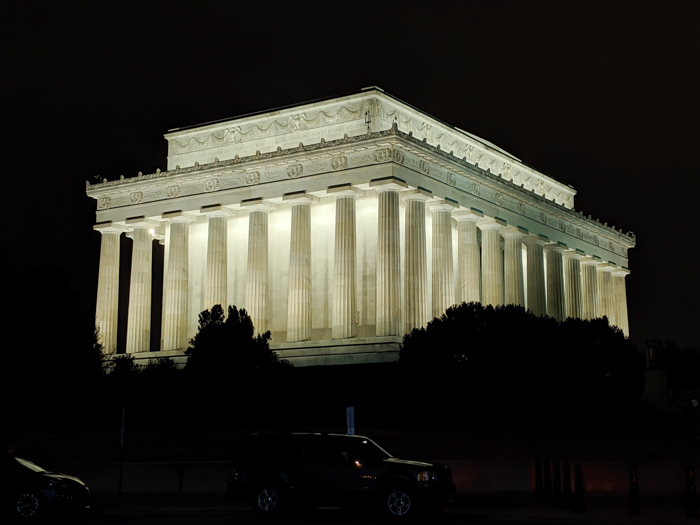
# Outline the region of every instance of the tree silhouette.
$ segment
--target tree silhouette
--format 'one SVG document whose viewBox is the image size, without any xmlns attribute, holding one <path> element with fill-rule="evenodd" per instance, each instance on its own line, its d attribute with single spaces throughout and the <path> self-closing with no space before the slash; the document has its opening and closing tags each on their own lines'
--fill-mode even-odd
<svg viewBox="0 0 700 525">
<path fill-rule="evenodd" d="M 256 371 L 291 366 L 286 360 L 280 360 L 275 352 L 269 348 L 270 332 L 254 336 L 254 327 L 251 319 L 244 309 L 239 310 L 234 306 L 228 306 L 228 314 L 225 318 L 221 305 L 214 305 L 211 310 L 205 310 L 199 314 L 199 326 L 197 334 L 193 337 L 185 353 L 188 357 L 185 371 L 190 374 L 215 376 L 246 373 Z"/>
</svg>

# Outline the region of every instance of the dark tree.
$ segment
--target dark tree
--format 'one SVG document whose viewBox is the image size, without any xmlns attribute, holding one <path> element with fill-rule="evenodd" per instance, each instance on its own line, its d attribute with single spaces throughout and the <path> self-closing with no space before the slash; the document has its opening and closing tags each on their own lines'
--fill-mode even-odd
<svg viewBox="0 0 700 525">
<path fill-rule="evenodd" d="M 228 306 L 228 314 L 225 318 L 221 305 L 216 305 L 210 310 L 205 310 L 199 314 L 199 325 L 198 332 L 190 342 L 189 347 L 185 352 L 188 357 L 185 369 L 187 373 L 200 375 L 204 374 L 212 376 L 229 375 L 234 374 L 238 375 L 261 370 L 291 366 L 287 361 L 279 359 L 276 353 L 269 348 L 270 332 L 254 336 L 254 327 L 251 319 L 244 309 L 239 310 L 234 306 Z"/>
<path fill-rule="evenodd" d="M 442 317 L 432 320 L 425 329 L 415 330 L 405 336 L 400 354 L 399 369 L 414 383 L 439 381 L 439 399 L 431 399 L 430 390 L 413 394 L 412 406 L 443 407 L 447 414 L 505 414 L 509 417 L 571 419 L 577 414 L 597 415 L 627 410 L 637 406 L 644 389 L 644 360 L 618 328 L 610 326 L 606 318 L 591 320 L 569 319 L 562 323 L 547 317 L 538 317 L 520 307 L 512 305 L 494 307 L 473 303 L 452 306 Z"/>
</svg>

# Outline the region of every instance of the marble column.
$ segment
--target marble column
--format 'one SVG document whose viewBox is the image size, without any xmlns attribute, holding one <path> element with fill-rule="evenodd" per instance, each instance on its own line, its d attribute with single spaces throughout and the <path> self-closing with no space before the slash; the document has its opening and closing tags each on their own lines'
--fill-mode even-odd
<svg viewBox="0 0 700 525">
<path fill-rule="evenodd" d="M 401 297 L 400 238 L 399 203 L 399 191 L 407 187 L 406 183 L 399 179 L 389 178 L 370 182 L 370 188 L 376 189 L 378 197 L 378 227 L 376 265 L 376 336 L 397 336 L 403 334 Z"/>
<path fill-rule="evenodd" d="M 152 263 L 152 245 L 153 237 L 149 230 L 156 228 L 158 223 L 141 218 L 126 220 L 126 225 L 133 229 L 127 236 L 131 238 L 133 242 L 128 311 L 126 353 L 133 353 L 149 352 L 150 348 L 151 305 Z"/>
<path fill-rule="evenodd" d="M 303 192 L 284 195 L 283 200 L 291 203 L 291 234 L 288 291 L 287 328 L 287 342 L 307 341 L 311 339 L 311 226 L 311 204 L 319 199 Z"/>
<path fill-rule="evenodd" d="M 448 308 L 454 305 L 454 277 L 452 239 L 452 213 L 458 205 L 456 202 L 445 200 L 430 203 L 429 208 L 432 213 L 432 317 L 436 318 L 442 316 Z"/>
<path fill-rule="evenodd" d="M 504 270 L 505 304 L 513 304 L 525 307 L 524 285 L 523 272 L 522 241 L 525 234 L 519 228 L 510 226 L 502 229 L 501 234 L 505 241 L 504 256 Z"/>
<path fill-rule="evenodd" d="M 409 333 L 415 328 L 421 328 L 426 326 L 429 320 L 429 300 L 427 296 L 427 260 L 425 216 L 425 202 L 431 198 L 431 194 L 421 189 L 409 190 L 403 197 L 406 204 L 405 209 L 405 244 L 404 299 L 405 303 L 404 312 L 404 332 Z"/>
<path fill-rule="evenodd" d="M 503 279 L 503 267 L 501 251 L 501 238 L 500 231 L 505 224 L 501 221 L 497 219 L 484 217 L 478 221 L 477 226 L 482 230 L 482 304 L 495 306 L 504 304 Z"/>
<path fill-rule="evenodd" d="M 577 318 L 582 318 L 582 291 L 581 268 L 580 262 L 584 254 L 576 250 L 568 250 L 563 253 L 564 265 L 565 299 L 565 305 L 566 317 Z"/>
<path fill-rule="evenodd" d="M 188 341 L 187 335 L 188 291 L 189 256 L 189 224 L 194 221 L 194 217 L 181 212 L 163 214 L 162 218 L 170 223 L 170 230 L 168 242 L 168 257 L 163 306 L 162 351 L 186 349 Z"/>
<path fill-rule="evenodd" d="M 557 243 L 545 245 L 544 250 L 546 257 L 547 289 L 546 293 L 547 297 L 547 315 L 555 319 L 560 322 L 565 320 L 566 316 L 565 305 L 565 297 L 563 267 L 563 254 L 565 247 Z"/>
<path fill-rule="evenodd" d="M 613 270 L 612 275 L 612 282 L 616 324 L 622 331 L 626 337 L 629 337 L 629 328 L 627 306 L 626 289 L 625 278 L 630 272 L 628 269 L 619 267 Z"/>
<path fill-rule="evenodd" d="M 598 313 L 599 317 L 607 317 L 610 325 L 616 325 L 616 318 L 613 304 L 612 271 L 616 268 L 610 263 L 606 262 L 598 265 L 596 269 L 597 273 L 598 289 Z"/>
<path fill-rule="evenodd" d="M 600 264 L 600 260 L 593 257 L 583 257 L 580 262 L 581 266 L 581 286 L 582 290 L 581 301 L 581 318 L 587 320 L 594 319 L 600 317 L 598 309 L 599 301 L 598 281 L 596 268 Z"/>
<path fill-rule="evenodd" d="M 522 238 L 527 250 L 527 306 L 529 311 L 538 316 L 543 316 L 547 314 L 545 287 L 544 262 L 544 257 L 543 248 L 547 241 L 546 237 L 539 235 L 529 235 Z"/>
<path fill-rule="evenodd" d="M 227 314 L 228 304 L 228 289 L 227 274 L 228 270 L 227 259 L 227 251 L 228 221 L 234 212 L 219 205 L 201 207 L 201 213 L 207 216 L 208 230 L 204 298 L 204 309 L 210 309 L 216 305 L 221 305 L 225 315 Z"/>
<path fill-rule="evenodd" d="M 477 221 L 484 216 L 480 211 L 468 208 L 453 212 L 453 217 L 457 221 L 458 239 L 458 301 L 463 302 L 481 302 L 480 285 L 480 278 L 481 270 L 479 246 L 477 232 Z"/>
<path fill-rule="evenodd" d="M 101 232 L 101 245 L 98 282 L 96 313 L 96 322 L 99 327 L 100 339 L 105 353 L 110 354 L 116 353 L 117 347 L 117 333 L 119 286 L 120 237 L 125 228 L 110 222 L 95 225 L 94 229 Z"/>
<path fill-rule="evenodd" d="M 357 322 L 357 272 L 356 249 L 356 198 L 364 193 L 348 184 L 328 188 L 328 193 L 336 198 L 334 266 L 333 306 L 332 315 L 332 339 L 356 338 Z"/>
<path fill-rule="evenodd" d="M 253 199 L 241 202 L 241 206 L 247 208 L 249 212 L 249 229 L 247 263 L 246 301 L 245 308 L 253 323 L 256 335 L 262 334 L 266 331 L 268 282 L 268 213 L 274 207 L 260 199 Z"/>
</svg>

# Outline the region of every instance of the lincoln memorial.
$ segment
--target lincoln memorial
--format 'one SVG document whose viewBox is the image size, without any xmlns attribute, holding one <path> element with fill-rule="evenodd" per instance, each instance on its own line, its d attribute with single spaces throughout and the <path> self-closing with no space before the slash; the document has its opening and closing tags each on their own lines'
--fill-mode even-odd
<svg viewBox="0 0 700 525">
<path fill-rule="evenodd" d="M 105 351 L 117 352 L 120 235 L 133 241 L 125 351 L 140 360 L 166 356 L 182 363 L 189 339 L 197 332 L 199 312 L 218 304 L 246 308 L 258 332 L 271 331 L 271 348 L 297 366 L 395 361 L 404 334 L 427 323 L 455 303 L 477 301 L 487 305 L 516 304 L 556 319 L 604 317 L 629 335 L 625 278 L 629 274 L 628 249 L 635 247 L 635 236 L 574 209 L 575 189 L 539 172 L 492 143 L 436 119 L 373 86 L 355 94 L 169 131 L 167 170 L 87 185 L 87 195 L 97 201 L 95 229 L 102 233 L 96 315 Z M 153 249 L 156 242 L 164 244 L 161 346 L 159 352 L 150 352 Z"/>
</svg>

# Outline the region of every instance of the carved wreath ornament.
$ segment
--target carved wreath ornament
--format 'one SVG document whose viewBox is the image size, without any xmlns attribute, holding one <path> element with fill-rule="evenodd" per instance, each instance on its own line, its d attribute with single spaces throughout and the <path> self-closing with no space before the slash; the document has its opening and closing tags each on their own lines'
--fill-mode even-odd
<svg viewBox="0 0 700 525">
<path fill-rule="evenodd" d="M 379 149 L 374 152 L 374 158 L 375 162 L 380 163 L 386 162 L 390 160 L 391 158 L 391 153 L 389 149 Z"/>
<path fill-rule="evenodd" d="M 422 172 L 427 175 L 431 174 L 430 173 L 430 166 L 427 161 L 421 160 L 419 163 L 419 167 Z"/>
<path fill-rule="evenodd" d="M 334 157 L 331 161 L 331 165 L 332 169 L 337 171 L 340 170 L 346 169 L 348 165 L 348 162 L 347 157 L 343 156 L 338 156 L 340 157 Z"/>
<path fill-rule="evenodd" d="M 287 167 L 286 171 L 288 178 L 296 178 L 300 177 L 303 173 L 303 165 L 299 164 L 295 164 Z"/>
<path fill-rule="evenodd" d="M 166 194 L 168 198 L 173 198 L 179 195 L 181 189 L 179 185 L 175 184 L 171 185 L 166 188 Z"/>
<path fill-rule="evenodd" d="M 405 158 L 404 154 L 402 151 L 398 150 L 394 150 L 393 153 L 393 157 L 395 162 L 399 164 L 404 164 Z"/>
<path fill-rule="evenodd" d="M 130 197 L 132 204 L 137 204 L 143 201 L 143 193 L 140 191 L 138 191 L 136 192 L 131 193 Z"/>
<path fill-rule="evenodd" d="M 205 189 L 207 192 L 211 192 L 216 191 L 219 189 L 219 180 L 217 179 L 210 179 L 205 182 Z"/>
<path fill-rule="evenodd" d="M 252 171 L 254 172 L 250 172 L 246 173 L 246 184 L 249 185 L 258 184 L 260 181 L 260 173 L 257 171 Z"/>
<path fill-rule="evenodd" d="M 105 209 L 109 207 L 111 203 L 111 197 L 107 196 L 106 196 L 99 199 L 97 205 L 98 209 Z"/>
</svg>

